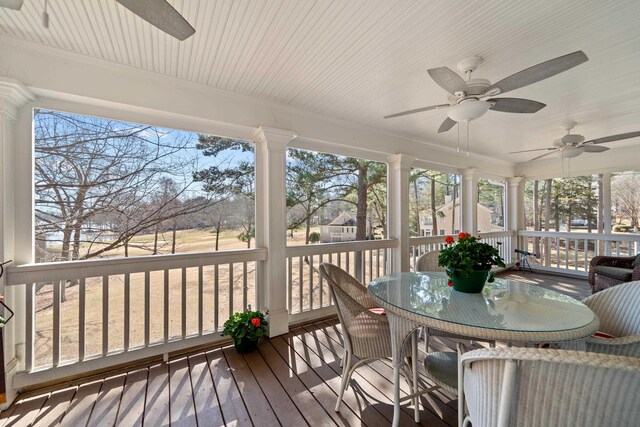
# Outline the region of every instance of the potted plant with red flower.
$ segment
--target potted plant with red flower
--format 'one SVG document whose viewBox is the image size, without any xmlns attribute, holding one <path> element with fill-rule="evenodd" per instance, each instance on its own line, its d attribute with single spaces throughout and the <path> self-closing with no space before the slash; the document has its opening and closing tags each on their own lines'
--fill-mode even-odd
<svg viewBox="0 0 640 427">
<path fill-rule="evenodd" d="M 504 261 L 501 257 L 497 248 L 468 233 L 463 232 L 458 235 L 458 242 L 451 235 L 445 238 L 446 247 L 441 250 L 438 260 L 438 264 L 446 269 L 450 284 L 457 290 L 462 292 L 473 293 L 481 292 L 485 282 L 494 282 L 494 276 L 491 270 L 492 266 L 506 267 Z"/>
<path fill-rule="evenodd" d="M 249 306 L 249 311 L 235 313 L 224 323 L 223 328 L 222 336 L 230 336 L 234 341 L 234 345 L 237 351 L 242 354 L 251 352 L 257 348 L 257 344 L 260 338 L 266 335 L 268 322 L 262 312 L 255 311 L 251 311 Z"/>
</svg>

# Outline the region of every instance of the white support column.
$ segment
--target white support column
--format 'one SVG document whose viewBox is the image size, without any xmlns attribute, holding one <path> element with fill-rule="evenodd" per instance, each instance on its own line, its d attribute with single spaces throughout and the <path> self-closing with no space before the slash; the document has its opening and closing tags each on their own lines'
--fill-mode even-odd
<svg viewBox="0 0 640 427">
<path fill-rule="evenodd" d="M 604 234 L 612 234 L 612 219 L 611 196 L 611 172 L 607 172 L 602 174 L 603 192 L 603 199 L 602 197 L 603 205 L 602 210 L 603 216 L 603 228 Z M 605 242 L 604 249 L 606 255 L 611 256 L 611 242 Z"/>
<path fill-rule="evenodd" d="M 507 213 L 505 220 L 505 230 L 509 230 L 514 232 L 514 235 L 511 240 L 511 249 L 518 248 L 517 231 L 524 229 L 524 182 L 522 177 L 509 177 L 507 181 L 506 201 Z M 505 258 L 505 262 L 509 263 L 511 260 Z"/>
<path fill-rule="evenodd" d="M 478 185 L 478 178 L 476 174 L 476 169 L 472 168 L 462 170 L 462 186 L 461 209 L 462 219 L 461 223 L 462 227 L 461 231 L 467 232 L 473 235 L 477 235 L 478 231 L 477 222 Z"/>
<path fill-rule="evenodd" d="M 389 238 L 398 240 L 399 244 L 393 250 L 391 258 L 391 267 L 388 271 L 395 272 L 409 271 L 410 267 L 409 224 L 409 178 L 411 166 L 416 159 L 405 154 L 398 154 L 389 158 L 388 177 L 388 212 Z"/>
<path fill-rule="evenodd" d="M 269 336 L 274 337 L 288 332 L 289 324 L 286 291 L 286 195 L 285 182 L 286 154 L 287 144 L 297 136 L 291 131 L 261 127 L 254 134 L 256 145 L 256 247 L 265 247 L 269 250 L 267 260 L 259 263 L 257 271 L 257 291 L 258 310 L 269 309 Z"/>
<path fill-rule="evenodd" d="M 17 165 L 16 158 L 16 147 L 18 143 L 29 143 L 29 141 L 17 141 L 15 128 L 20 106 L 34 99 L 30 91 L 19 82 L 14 80 L 0 77 L 0 262 L 8 261 L 12 259 L 17 263 L 25 261 L 16 259 L 16 248 L 25 236 L 15 236 L 15 229 L 16 216 L 14 206 L 17 191 L 29 192 L 29 183 L 23 183 L 24 187 L 18 188 L 18 182 L 15 178 L 16 170 L 23 165 Z M 20 366 L 20 361 L 24 359 L 24 341 L 25 337 L 24 328 L 25 317 L 24 308 L 24 289 L 20 287 L 5 287 L 6 275 L 0 278 L 0 294 L 5 295 L 5 303 L 15 311 L 16 315 L 3 329 L 4 337 L 4 350 L 7 393 L 7 402 L 11 404 L 16 392 L 12 386 L 13 377 Z M 4 409 L 4 404 L 0 408 Z"/>
</svg>

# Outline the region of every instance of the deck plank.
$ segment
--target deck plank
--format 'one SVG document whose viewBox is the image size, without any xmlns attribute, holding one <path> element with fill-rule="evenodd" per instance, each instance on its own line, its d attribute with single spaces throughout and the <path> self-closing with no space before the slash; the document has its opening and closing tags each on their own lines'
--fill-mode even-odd
<svg viewBox="0 0 640 427">
<path fill-rule="evenodd" d="M 209 368 L 220 404 L 221 411 L 227 426 L 240 427 L 251 426 L 251 420 L 248 412 L 230 369 L 224 356 L 222 349 L 218 349 L 206 353 L 207 360 Z"/>
<path fill-rule="evenodd" d="M 264 355 L 273 352 L 274 356 L 283 359 L 290 369 L 313 395 L 337 424 L 343 426 L 366 425 L 354 411 L 347 405 L 343 405 L 339 414 L 334 411 L 337 395 L 305 361 L 301 356 L 297 353 L 282 339 L 274 338 L 269 341 L 269 346 L 265 345 L 261 346 L 261 351 Z"/>
<path fill-rule="evenodd" d="M 327 383 L 337 396 L 339 392 L 341 380 L 339 375 L 315 352 L 309 349 L 299 337 L 291 333 L 283 338 L 290 347 L 294 349 L 313 370 Z M 388 426 L 391 421 L 388 410 L 384 415 L 375 405 L 377 402 L 369 397 L 366 393 L 355 393 L 352 386 L 347 393 L 345 392 L 343 398 L 343 405 L 347 405 L 352 410 L 360 416 L 363 423 L 370 426 Z"/>
<path fill-rule="evenodd" d="M 170 422 L 169 368 L 168 364 L 163 363 L 150 366 L 147 382 L 147 387 L 143 420 L 145 425 L 158 426 L 168 426 Z"/>
<path fill-rule="evenodd" d="M 61 427 L 72 427 L 83 426 L 87 424 L 99 393 L 103 385 L 103 381 L 96 381 L 90 383 L 82 384 L 79 386 L 60 424 Z"/>
<path fill-rule="evenodd" d="M 117 418 L 116 425 L 129 426 L 133 427 L 142 426 L 145 402 L 145 398 L 148 375 L 148 369 L 145 368 L 128 373 L 122 395 Z"/>
<path fill-rule="evenodd" d="M 298 406 L 292 399 L 287 391 L 278 380 L 263 358 L 260 352 L 253 352 L 248 354 L 244 355 L 245 360 L 252 371 L 261 388 L 265 391 L 265 395 L 281 424 L 286 425 L 305 426 L 310 418 L 306 418 L 300 413 L 303 407 L 308 415 L 314 413 L 319 417 L 317 421 L 318 425 L 332 425 L 333 423 L 327 415 L 304 387 L 296 389 L 293 379 L 287 384 L 291 386 L 291 393 L 297 394 Z M 319 407 L 320 411 L 316 411 Z"/>
<path fill-rule="evenodd" d="M 202 353 L 189 357 L 189 368 L 193 387 L 197 421 L 199 426 L 224 426 L 224 421 L 215 388 L 209 368 L 206 356 Z"/>
<path fill-rule="evenodd" d="M 178 427 L 197 426 L 197 422 L 195 412 L 195 406 L 193 398 L 193 391 L 190 378 L 188 361 L 186 357 L 183 357 L 169 363 L 169 369 L 170 411 L 170 417 L 171 425 Z"/>
<path fill-rule="evenodd" d="M 11 414 L 5 421 L 4 427 L 23 427 L 30 426 L 33 421 L 37 416 L 41 409 L 45 404 L 49 397 L 48 393 L 42 395 L 31 397 L 27 399 L 20 400 L 16 406 L 15 410 Z"/>
<path fill-rule="evenodd" d="M 244 358 L 232 348 L 226 347 L 223 352 L 244 401 L 253 424 L 257 427 L 263 426 L 268 427 L 281 425 L 268 401 Z"/>
<path fill-rule="evenodd" d="M 116 420 L 121 397 L 126 378 L 126 374 L 123 374 L 105 379 L 97 398 L 96 402 L 87 425 L 97 427 L 107 425 L 114 425 Z"/>
<path fill-rule="evenodd" d="M 58 391 L 52 393 L 38 413 L 37 417 L 32 421 L 32 426 L 37 427 L 47 427 L 57 425 L 63 417 L 73 398 L 76 392 L 76 387 Z"/>
</svg>

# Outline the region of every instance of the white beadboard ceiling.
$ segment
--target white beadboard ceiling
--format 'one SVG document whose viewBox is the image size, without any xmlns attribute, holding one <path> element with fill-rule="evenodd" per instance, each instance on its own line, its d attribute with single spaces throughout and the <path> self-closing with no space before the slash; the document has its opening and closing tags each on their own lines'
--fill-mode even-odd
<svg viewBox="0 0 640 427">
<path fill-rule="evenodd" d="M 591 58 L 575 69 L 505 95 L 532 99 L 546 103 L 547 107 L 533 115 L 490 112 L 470 124 L 471 152 L 520 163 L 538 154 L 508 155 L 509 151 L 546 147 L 565 133 L 558 125 L 568 117 L 579 122 L 575 130 L 590 139 L 640 129 L 640 1 L 582 0 L 477 1 L 459 0 L 175 0 L 169 1 L 196 29 L 195 35 L 182 43 L 151 26 L 112 0 L 49 0 L 50 29 L 40 26 L 44 0 L 25 0 L 21 11 L 0 8 L 0 33 L 174 77 L 382 129 L 389 132 L 450 147 L 456 147 L 457 129 L 438 135 L 437 128 L 447 114 L 443 111 L 431 111 L 385 121 L 382 116 L 396 112 L 446 102 L 446 93 L 429 78 L 427 69 L 442 66 L 454 68 L 459 60 L 476 54 L 485 59 L 473 76 L 496 81 L 534 64 L 581 49 Z M 640 145 L 640 138 L 606 144 L 613 149 Z"/>
</svg>

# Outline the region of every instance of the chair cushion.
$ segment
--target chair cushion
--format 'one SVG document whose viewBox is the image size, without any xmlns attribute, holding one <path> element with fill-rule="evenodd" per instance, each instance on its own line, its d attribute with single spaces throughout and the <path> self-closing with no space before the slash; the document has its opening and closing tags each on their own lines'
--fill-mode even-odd
<svg viewBox="0 0 640 427">
<path fill-rule="evenodd" d="M 617 267 L 605 266 L 595 266 L 593 269 L 595 273 L 601 275 L 623 281 L 631 281 L 632 275 L 633 270 L 631 269 Z"/>
<path fill-rule="evenodd" d="M 634 261 L 632 265 L 632 269 L 633 268 L 640 266 L 640 254 L 638 254 L 638 255 Z"/>
<path fill-rule="evenodd" d="M 372 308 L 368 310 L 370 311 L 370 312 L 375 314 L 383 316 L 386 315 L 384 308 Z"/>
<path fill-rule="evenodd" d="M 609 339 L 616 338 L 616 337 L 612 335 L 605 332 L 600 331 L 596 331 L 592 336 L 592 337 L 599 338 L 605 338 Z"/>
<path fill-rule="evenodd" d="M 348 328 L 349 334 L 355 337 L 361 338 L 374 337 L 384 333 L 389 333 L 388 324 L 382 322 L 372 317 L 363 311 L 355 317 L 351 323 L 350 327 Z"/>
</svg>

